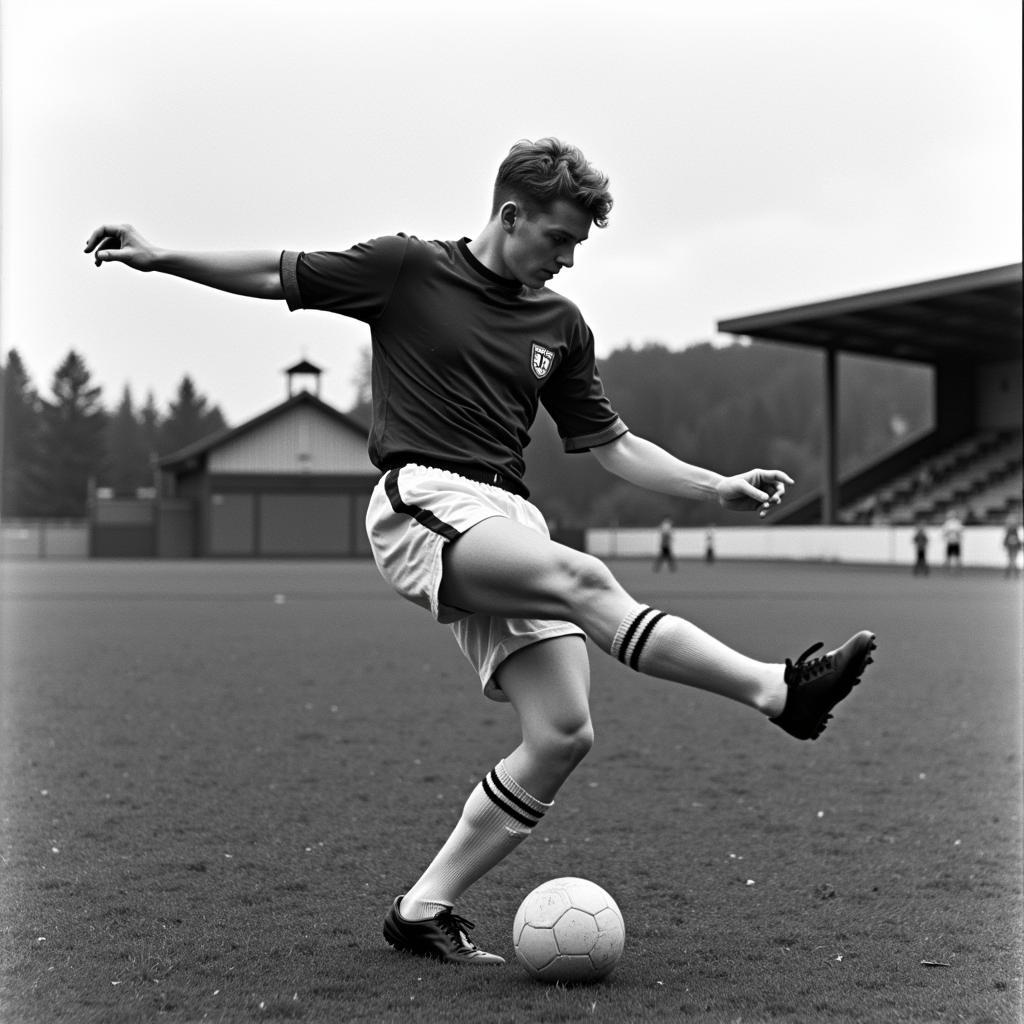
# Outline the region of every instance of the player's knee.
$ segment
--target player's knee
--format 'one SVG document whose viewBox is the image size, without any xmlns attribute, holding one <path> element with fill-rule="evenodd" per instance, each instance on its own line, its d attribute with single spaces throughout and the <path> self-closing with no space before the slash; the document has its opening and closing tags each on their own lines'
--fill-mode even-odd
<svg viewBox="0 0 1024 1024">
<path fill-rule="evenodd" d="M 579 552 L 572 551 L 564 555 L 558 568 L 562 593 L 569 608 L 591 605 L 601 596 L 611 590 L 614 585 L 614 578 L 605 564 L 593 556 Z"/>
<path fill-rule="evenodd" d="M 540 754 L 549 764 L 557 765 L 567 773 L 580 763 L 591 749 L 594 742 L 594 732 L 591 719 L 588 715 L 551 723 L 536 739 Z"/>
<path fill-rule="evenodd" d="M 574 765 L 579 763 L 592 749 L 594 742 L 594 728 L 591 720 L 588 715 L 585 720 L 581 721 L 565 736 L 564 741 L 567 754 Z"/>
</svg>

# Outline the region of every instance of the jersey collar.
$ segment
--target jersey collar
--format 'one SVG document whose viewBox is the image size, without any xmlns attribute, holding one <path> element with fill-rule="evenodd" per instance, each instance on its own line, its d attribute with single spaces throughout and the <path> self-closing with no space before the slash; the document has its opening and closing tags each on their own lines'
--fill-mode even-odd
<svg viewBox="0 0 1024 1024">
<path fill-rule="evenodd" d="M 459 250 L 473 271 L 490 283 L 498 286 L 508 291 L 519 292 L 523 287 L 520 281 L 513 278 L 507 278 L 497 274 L 488 268 L 475 257 L 469 248 L 469 237 L 464 237 L 457 242 Z"/>
</svg>

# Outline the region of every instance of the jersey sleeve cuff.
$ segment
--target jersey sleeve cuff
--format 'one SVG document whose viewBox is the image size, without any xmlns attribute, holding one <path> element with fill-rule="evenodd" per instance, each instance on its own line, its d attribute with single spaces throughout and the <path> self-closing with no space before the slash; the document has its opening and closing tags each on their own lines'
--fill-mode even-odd
<svg viewBox="0 0 1024 1024">
<path fill-rule="evenodd" d="M 297 272 L 298 261 L 301 253 L 286 250 L 281 253 L 279 268 L 280 279 L 288 309 L 292 311 L 304 308 L 303 302 L 298 283 Z"/>
<path fill-rule="evenodd" d="M 586 452 L 593 448 L 607 444 L 628 432 L 628 428 L 618 416 L 613 423 L 599 432 L 563 439 L 563 446 L 566 453 Z"/>
</svg>

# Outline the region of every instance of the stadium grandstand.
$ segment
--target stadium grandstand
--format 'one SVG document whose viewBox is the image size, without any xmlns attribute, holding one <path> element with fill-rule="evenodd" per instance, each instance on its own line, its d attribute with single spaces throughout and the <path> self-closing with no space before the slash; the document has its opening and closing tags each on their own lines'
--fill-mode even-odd
<svg viewBox="0 0 1024 1024">
<path fill-rule="evenodd" d="M 843 524 L 936 522 L 953 509 L 977 524 L 1002 524 L 1011 515 L 1021 513 L 1024 430 L 1022 423 L 1022 265 L 1018 263 L 967 274 L 720 321 L 718 330 L 734 336 L 816 348 L 823 353 L 825 483 L 820 491 L 790 506 L 775 521 L 790 524 Z M 908 360 L 932 367 L 934 384 L 934 421 L 931 429 L 867 466 L 841 476 L 838 464 L 838 356 L 845 353 L 885 360 Z"/>
</svg>

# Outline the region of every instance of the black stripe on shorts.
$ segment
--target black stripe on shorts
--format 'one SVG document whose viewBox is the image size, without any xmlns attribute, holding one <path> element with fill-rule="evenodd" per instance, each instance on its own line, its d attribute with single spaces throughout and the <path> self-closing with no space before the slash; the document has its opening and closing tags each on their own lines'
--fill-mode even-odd
<svg viewBox="0 0 1024 1024">
<path fill-rule="evenodd" d="M 400 469 L 396 468 L 389 471 L 385 478 L 385 489 L 393 510 L 397 513 L 408 515 L 422 525 L 450 541 L 457 540 L 461 533 L 453 527 L 439 519 L 435 514 L 419 506 L 407 504 L 402 498 L 399 490 L 398 481 Z"/>
</svg>

